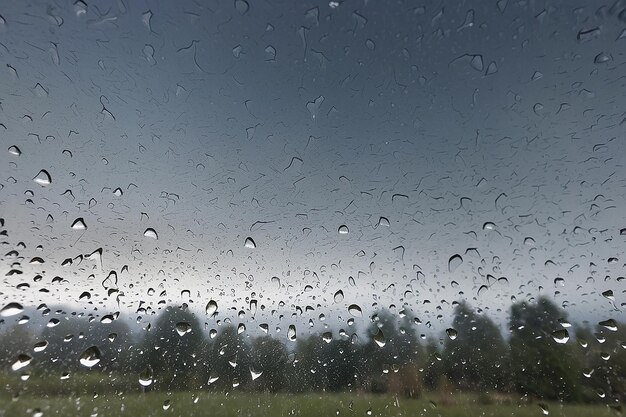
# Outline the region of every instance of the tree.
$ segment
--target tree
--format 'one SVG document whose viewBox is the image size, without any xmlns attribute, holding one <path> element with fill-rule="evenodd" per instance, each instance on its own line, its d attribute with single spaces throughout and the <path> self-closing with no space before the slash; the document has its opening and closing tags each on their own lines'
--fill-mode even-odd
<svg viewBox="0 0 626 417">
<path fill-rule="evenodd" d="M 263 373 L 253 383 L 253 389 L 261 391 L 278 392 L 285 386 L 286 380 L 286 369 L 288 360 L 286 347 L 281 341 L 270 336 L 262 336 L 254 339 L 251 349 L 251 364 L 253 371 Z"/>
<path fill-rule="evenodd" d="M 577 400 L 581 398 L 582 387 L 580 382 L 582 368 L 571 342 L 566 343 L 568 338 L 567 330 L 561 326 L 558 319 L 566 319 L 565 313 L 546 297 L 541 297 L 534 303 L 521 302 L 512 305 L 510 317 L 511 336 L 510 340 L 512 381 L 517 391 L 523 394 L 544 399 Z"/>
<path fill-rule="evenodd" d="M 229 391 L 235 389 L 241 390 L 246 388 L 252 380 L 251 370 L 251 358 L 250 347 L 243 338 L 242 334 L 238 334 L 237 329 L 231 325 L 223 327 L 213 341 L 208 345 L 205 355 L 210 373 L 208 378 L 211 382 L 211 388 L 224 391 Z"/>
<path fill-rule="evenodd" d="M 462 302 L 455 307 L 452 328 L 447 331 L 448 335 L 445 340 L 443 355 L 445 372 L 451 382 L 461 389 L 486 391 L 487 390 L 503 390 L 508 380 L 507 370 L 508 350 L 501 334 L 496 325 L 485 315 L 479 315 L 467 302 Z"/>
<path fill-rule="evenodd" d="M 168 306 L 159 316 L 149 332 L 145 336 L 140 346 L 141 355 L 140 360 L 142 370 L 141 373 L 147 380 L 150 375 L 154 380 L 154 385 L 157 389 L 170 390 L 184 390 L 201 387 L 205 383 L 204 378 L 206 373 L 202 361 L 202 351 L 204 339 L 199 320 L 185 307 L 176 307 Z"/>
</svg>

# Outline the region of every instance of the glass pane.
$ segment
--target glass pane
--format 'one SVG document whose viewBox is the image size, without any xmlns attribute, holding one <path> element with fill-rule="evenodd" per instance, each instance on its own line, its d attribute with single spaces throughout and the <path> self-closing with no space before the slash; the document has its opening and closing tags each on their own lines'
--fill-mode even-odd
<svg viewBox="0 0 626 417">
<path fill-rule="evenodd" d="M 0 222 L 3 276 L 0 288 L 0 415 L 14 416 L 405 415 L 522 415 L 614 416 L 622 412 L 626 389 L 625 277 L 626 205 L 625 79 L 626 2 L 494 0 L 490 1 L 197 1 L 17 1 L 0 3 L 0 136 L 5 150 L 0 153 Z"/>
</svg>

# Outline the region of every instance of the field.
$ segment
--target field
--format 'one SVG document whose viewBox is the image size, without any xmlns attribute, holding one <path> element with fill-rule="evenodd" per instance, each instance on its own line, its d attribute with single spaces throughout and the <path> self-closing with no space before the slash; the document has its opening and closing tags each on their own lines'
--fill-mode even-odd
<svg viewBox="0 0 626 417">
<path fill-rule="evenodd" d="M 0 399 L 0 417 L 35 416 L 86 416 L 109 417 L 122 416 L 145 417 L 170 416 L 304 416 L 318 417 L 325 416 L 448 416 L 452 417 L 471 416 L 541 416 L 546 415 L 538 404 L 521 405 L 507 404 L 479 404 L 475 396 L 466 396 L 447 401 L 446 405 L 439 404 L 436 394 L 426 394 L 418 400 L 411 400 L 382 395 L 332 394 L 279 395 L 242 393 L 229 395 L 203 392 L 178 392 L 174 393 L 153 392 L 149 393 L 136 393 L 120 396 L 110 393 L 97 396 L 51 396 L 43 398 L 26 393 L 15 399 L 3 393 Z M 619 415 L 604 406 L 549 403 L 547 407 L 550 416 L 597 417 Z"/>
</svg>

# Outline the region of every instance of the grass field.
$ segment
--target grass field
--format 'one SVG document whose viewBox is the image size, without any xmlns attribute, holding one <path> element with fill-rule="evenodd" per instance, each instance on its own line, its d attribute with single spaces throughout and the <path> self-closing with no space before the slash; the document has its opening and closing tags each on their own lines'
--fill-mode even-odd
<svg viewBox="0 0 626 417">
<path fill-rule="evenodd" d="M 122 395 L 109 394 L 98 396 L 53 396 L 42 398 L 27 394 L 13 399 L 5 394 L 0 397 L 0 417 L 34 416 L 85 416 L 110 417 L 121 416 L 144 417 L 171 416 L 312 416 L 427 416 L 457 417 L 466 416 L 545 416 L 538 403 L 520 406 L 513 404 L 478 404 L 475 397 L 460 397 L 446 405 L 438 404 L 437 396 L 427 394 L 417 400 L 402 399 L 384 395 L 322 394 L 291 395 L 285 394 L 255 394 L 245 393 L 228 395 L 202 392 L 179 392 L 173 393 L 153 392 L 151 393 Z M 604 406 L 549 403 L 547 407 L 550 416 L 592 417 L 613 416 L 618 415 Z"/>
</svg>

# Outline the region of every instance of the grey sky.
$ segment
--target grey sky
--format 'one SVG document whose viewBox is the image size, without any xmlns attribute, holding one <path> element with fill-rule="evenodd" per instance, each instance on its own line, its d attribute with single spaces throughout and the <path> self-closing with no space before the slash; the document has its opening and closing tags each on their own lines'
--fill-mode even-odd
<svg viewBox="0 0 626 417">
<path fill-rule="evenodd" d="M 5 274 L 15 267 L 24 274 L 3 277 L 0 301 L 30 304 L 76 302 L 81 291 L 92 290 L 92 302 L 107 311 L 119 309 L 100 284 L 115 269 L 124 309 L 135 311 L 142 301 L 155 310 L 161 298 L 173 303 L 188 302 L 180 293 L 188 288 L 196 305 L 202 307 L 211 299 L 236 311 L 249 305 L 249 297 L 289 318 L 297 306 L 315 308 L 297 320 L 348 319 L 347 306 L 355 302 L 371 313 L 373 303 L 383 306 L 408 304 L 424 322 L 448 322 L 455 300 L 465 299 L 496 317 L 504 317 L 510 302 L 547 294 L 581 320 L 623 316 L 624 269 L 626 172 L 624 78 L 625 27 L 612 3 L 586 2 L 404 2 L 344 1 L 334 7 L 322 2 L 141 2 L 118 0 L 91 4 L 11 2 L 1 5 L 0 43 L 0 136 L 6 151 L 0 153 L 0 210 L 8 235 L 4 252 L 17 249 L 23 260 L 5 256 Z M 63 261 L 102 248 L 102 263 L 87 259 L 62 268 Z M 32 180 L 42 168 L 51 174 L 52 184 L 43 187 Z M 458 253 L 464 262 L 451 272 L 447 261 Z M 82 216 L 88 230 L 72 230 L 73 221 Z M 333 293 L 342 288 L 345 299 L 333 305 Z M 157 231 L 158 240 L 143 236 L 147 227 Z M 256 249 L 243 247 L 247 236 L 255 240 Z M 600 294 L 613 289 L 615 304 Z M 46 260 L 43 265 L 28 264 L 37 255 Z M 19 157 L 6 150 L 14 144 L 22 151 Z M 20 282 L 30 282 L 28 291 L 15 289 Z M 59 284 L 50 283 L 56 275 L 67 280 Z M 280 277 L 280 289 L 270 278 Z M 346 224 L 349 234 L 337 233 Z"/>
</svg>

